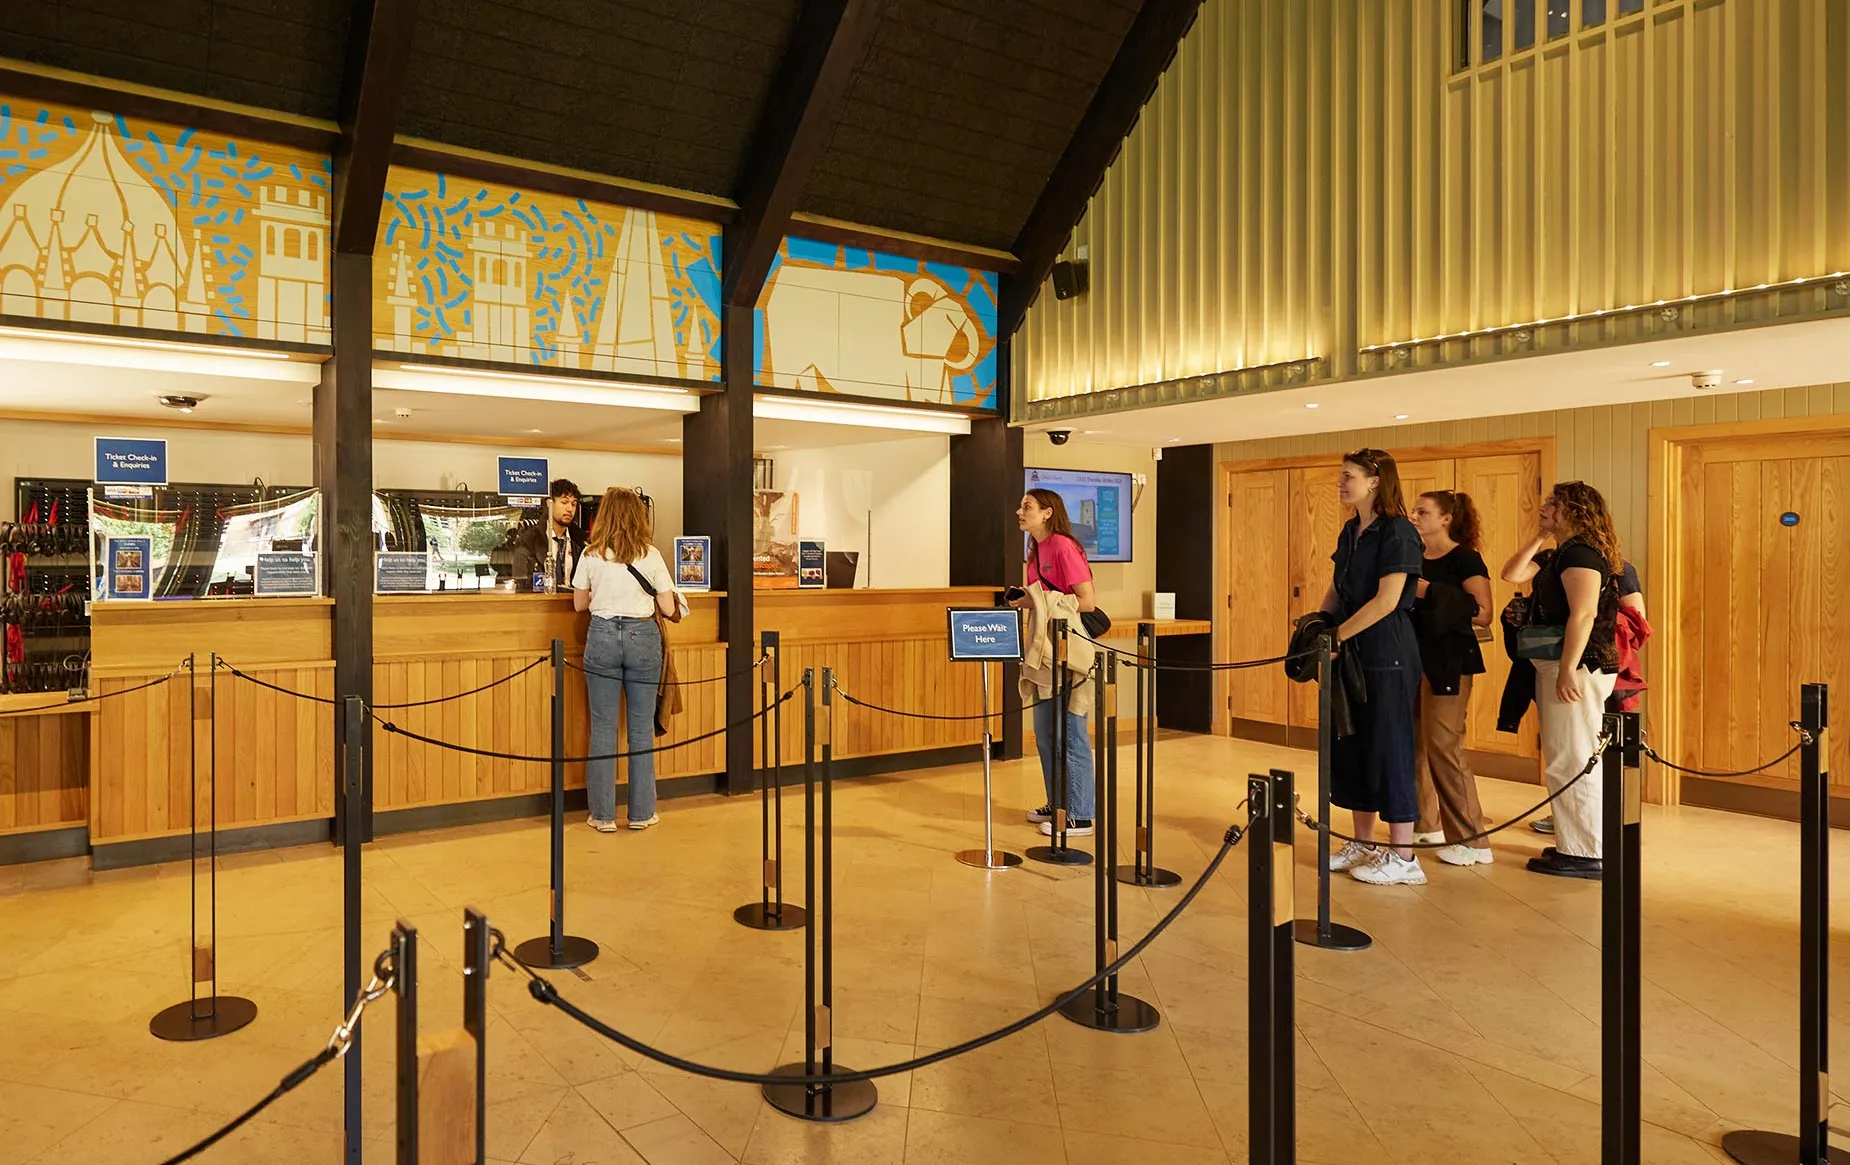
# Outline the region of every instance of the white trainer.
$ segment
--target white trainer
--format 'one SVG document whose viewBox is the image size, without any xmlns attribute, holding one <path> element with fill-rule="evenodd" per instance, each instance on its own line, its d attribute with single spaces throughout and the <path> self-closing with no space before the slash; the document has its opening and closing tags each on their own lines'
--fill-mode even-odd
<svg viewBox="0 0 1850 1165">
<path fill-rule="evenodd" d="M 1402 858 L 1390 849 L 1383 849 L 1375 862 L 1350 869 L 1350 874 L 1356 880 L 1375 885 L 1425 885 L 1428 879 L 1416 858 Z"/>
<path fill-rule="evenodd" d="M 648 819 L 639 821 L 632 818 L 628 823 L 628 828 L 633 831 L 638 831 L 645 830 L 659 823 L 660 819 L 658 814 L 649 817 Z"/>
<path fill-rule="evenodd" d="M 1428 832 L 1416 832 L 1413 837 L 1413 843 L 1418 844 L 1425 844 L 1430 845 L 1443 843 L 1445 839 L 1444 833 L 1440 831 L 1430 831 Z"/>
<path fill-rule="evenodd" d="M 594 817 L 587 817 L 587 824 L 596 831 L 604 833 L 612 833 L 617 831 L 617 822 L 613 819 L 601 819 Z"/>
<path fill-rule="evenodd" d="M 1488 865 L 1494 863 L 1494 852 L 1488 848 L 1478 848 L 1461 844 L 1452 844 L 1436 850 L 1435 855 L 1439 860 L 1454 866 Z"/>
<path fill-rule="evenodd" d="M 1378 860 L 1382 851 L 1374 846 L 1351 841 L 1346 843 L 1340 850 L 1332 854 L 1329 863 L 1330 872 L 1343 872 L 1365 865 L 1372 864 Z"/>
</svg>

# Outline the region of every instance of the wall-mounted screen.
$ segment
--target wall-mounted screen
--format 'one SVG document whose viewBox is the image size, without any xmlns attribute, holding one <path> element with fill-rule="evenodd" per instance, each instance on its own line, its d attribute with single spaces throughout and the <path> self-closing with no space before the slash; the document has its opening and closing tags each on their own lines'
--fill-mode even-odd
<svg viewBox="0 0 1850 1165">
<path fill-rule="evenodd" d="M 1058 494 L 1064 502 L 1074 535 L 1082 544 L 1090 561 L 1097 563 L 1126 563 L 1132 560 L 1133 479 L 1131 474 L 1043 468 L 1027 468 L 1025 489 L 1049 489 Z"/>
</svg>

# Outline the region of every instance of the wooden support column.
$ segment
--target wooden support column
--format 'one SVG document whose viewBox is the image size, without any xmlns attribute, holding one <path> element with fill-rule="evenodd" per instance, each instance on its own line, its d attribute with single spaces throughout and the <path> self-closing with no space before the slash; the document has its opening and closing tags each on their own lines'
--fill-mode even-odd
<svg viewBox="0 0 1850 1165">
<path fill-rule="evenodd" d="M 950 582 L 952 586 L 1004 586 L 1021 581 L 1022 540 L 1013 515 L 1024 488 L 1024 433 L 1003 417 L 972 419 L 970 435 L 950 437 Z M 1001 690 L 1002 734 L 998 744 L 1003 759 L 1018 759 L 1023 752 L 1022 704 L 1018 687 L 1019 666 L 1005 665 Z M 997 401 L 1005 410 L 1010 397 L 1010 342 L 1004 339 L 997 346 Z"/>
<path fill-rule="evenodd" d="M 756 657 L 752 579 L 753 514 L 752 507 L 753 415 L 753 308 L 730 305 L 724 308 L 722 351 L 722 392 L 703 397 L 700 411 L 684 419 L 683 460 L 684 523 L 689 532 L 711 536 L 715 587 L 726 592 L 719 605 L 719 637 L 726 645 L 726 722 L 733 725 L 755 710 L 756 676 L 744 673 Z M 753 754 L 756 726 L 746 725 L 726 732 L 726 766 L 719 783 L 720 791 L 732 795 L 755 789 Z"/>
</svg>

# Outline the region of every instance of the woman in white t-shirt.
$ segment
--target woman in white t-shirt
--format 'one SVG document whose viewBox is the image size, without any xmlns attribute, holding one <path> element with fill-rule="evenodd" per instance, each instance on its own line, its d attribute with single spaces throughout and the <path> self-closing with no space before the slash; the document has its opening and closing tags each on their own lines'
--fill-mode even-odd
<svg viewBox="0 0 1850 1165">
<path fill-rule="evenodd" d="M 575 609 L 591 612 L 584 657 L 590 725 L 590 755 L 609 755 L 617 752 L 617 709 L 620 696 L 626 704 L 626 752 L 652 748 L 654 712 L 662 674 L 664 643 L 654 615 L 674 615 L 679 602 L 668 567 L 650 540 L 651 524 L 646 502 L 636 491 L 614 487 L 606 490 L 572 580 Z M 654 755 L 646 754 L 628 758 L 628 828 L 641 831 L 657 823 Z M 615 832 L 615 761 L 605 760 L 587 763 L 587 792 L 590 825 L 601 832 Z"/>
</svg>

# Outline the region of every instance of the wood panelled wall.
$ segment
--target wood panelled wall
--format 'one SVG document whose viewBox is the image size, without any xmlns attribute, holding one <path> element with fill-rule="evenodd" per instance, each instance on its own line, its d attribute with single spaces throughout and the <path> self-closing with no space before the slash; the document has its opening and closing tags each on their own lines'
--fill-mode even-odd
<svg viewBox="0 0 1850 1165">
<path fill-rule="evenodd" d="M 1031 311 L 1014 353 L 1030 401 L 1323 356 L 1343 376 L 1357 348 L 1820 275 L 1850 268 L 1850 128 L 1831 112 L 1850 104 L 1850 7 L 1834 0 L 1652 0 L 1643 11 L 1584 28 L 1576 1 L 1571 34 L 1485 65 L 1454 71 L 1457 4 L 1444 0 L 1209 0 L 1092 202 L 1063 257 L 1088 251 L 1091 292 L 1064 302 L 1043 293 Z"/>
<path fill-rule="evenodd" d="M 81 706 L 70 711 L 0 717 L 0 834 L 80 826 L 88 820 L 90 709 Z"/>
</svg>

